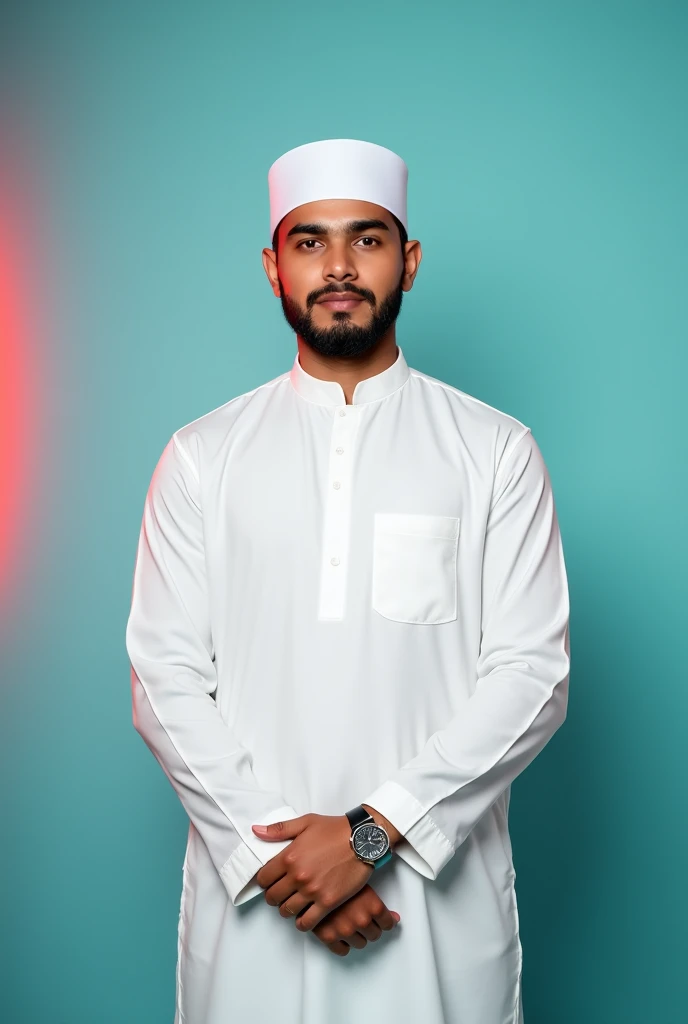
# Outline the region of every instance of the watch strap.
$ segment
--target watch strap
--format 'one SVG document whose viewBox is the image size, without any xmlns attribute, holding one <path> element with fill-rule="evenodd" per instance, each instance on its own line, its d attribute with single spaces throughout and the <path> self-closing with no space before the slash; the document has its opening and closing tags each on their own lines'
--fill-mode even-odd
<svg viewBox="0 0 688 1024">
<path fill-rule="evenodd" d="M 376 869 L 380 868 L 381 866 L 391 860 L 393 855 L 392 852 L 392 848 L 390 847 L 383 856 L 376 860 L 372 862 L 373 868 Z"/>
<path fill-rule="evenodd" d="M 358 805 L 349 811 L 345 812 L 350 824 L 352 831 L 361 824 L 368 821 L 374 821 L 374 819 L 362 805 Z"/>
</svg>

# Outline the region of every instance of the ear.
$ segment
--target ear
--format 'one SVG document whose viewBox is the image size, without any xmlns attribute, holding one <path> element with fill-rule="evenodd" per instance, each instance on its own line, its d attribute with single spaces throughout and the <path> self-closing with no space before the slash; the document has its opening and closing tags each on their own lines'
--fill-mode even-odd
<svg viewBox="0 0 688 1024">
<path fill-rule="evenodd" d="M 264 269 L 269 281 L 275 297 L 280 297 L 279 279 L 278 278 L 276 254 L 271 248 L 264 248 L 262 251 L 262 260 Z"/>
<path fill-rule="evenodd" d="M 421 243 L 417 240 L 406 241 L 405 248 L 405 254 L 404 258 L 405 270 L 402 282 L 402 287 L 403 291 L 408 291 L 412 288 L 422 257 Z"/>
</svg>

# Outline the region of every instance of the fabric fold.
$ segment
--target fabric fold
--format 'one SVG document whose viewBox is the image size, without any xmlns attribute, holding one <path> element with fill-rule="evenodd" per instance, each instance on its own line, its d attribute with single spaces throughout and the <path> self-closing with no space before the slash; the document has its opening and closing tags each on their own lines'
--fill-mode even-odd
<svg viewBox="0 0 688 1024">
<path fill-rule="evenodd" d="M 443 728 L 433 733 L 419 752 L 361 800 L 386 816 L 405 837 L 395 852 L 424 876 L 434 879 L 484 814 L 549 741 L 566 717 L 570 662 L 568 585 L 559 527 L 549 475 L 538 445 L 529 429 L 524 430 L 502 461 L 495 477 L 483 552 L 482 633 L 474 693 Z"/>
<path fill-rule="evenodd" d="M 202 839 L 235 907 L 264 891 L 252 879 L 257 870 L 289 845 L 291 840 L 266 843 L 253 834 L 251 824 L 266 824 L 299 816 L 279 792 L 260 787 L 254 774 L 250 751 L 244 748 L 222 717 L 212 695 L 218 686 L 209 612 L 198 475 L 189 454 L 174 434 L 158 460 L 146 495 L 134 571 L 131 608 L 126 627 L 126 646 L 131 664 L 133 724 L 162 767 Z"/>
</svg>

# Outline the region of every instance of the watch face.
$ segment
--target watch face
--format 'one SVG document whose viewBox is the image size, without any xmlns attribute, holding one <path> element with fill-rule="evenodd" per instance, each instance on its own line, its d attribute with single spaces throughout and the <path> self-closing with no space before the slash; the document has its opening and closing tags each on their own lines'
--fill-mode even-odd
<svg viewBox="0 0 688 1024">
<path fill-rule="evenodd" d="M 385 854 L 389 846 L 389 840 L 385 831 L 376 824 L 369 823 L 360 826 L 354 831 L 352 842 L 355 852 L 361 857 L 370 861 L 377 860 Z"/>
</svg>

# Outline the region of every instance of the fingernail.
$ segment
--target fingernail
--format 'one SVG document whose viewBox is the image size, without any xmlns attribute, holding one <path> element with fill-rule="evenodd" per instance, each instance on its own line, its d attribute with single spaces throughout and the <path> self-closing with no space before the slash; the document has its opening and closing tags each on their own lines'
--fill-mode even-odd
<svg viewBox="0 0 688 1024">
<path fill-rule="evenodd" d="M 261 833 L 266 833 L 268 830 L 268 826 L 260 825 L 253 825 L 254 830 Z"/>
<path fill-rule="evenodd" d="M 392 915 L 397 921 L 397 923 L 400 919 L 400 915 L 396 912 L 395 911 L 391 911 Z"/>
</svg>

